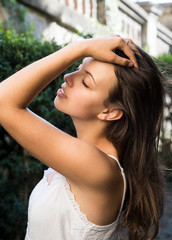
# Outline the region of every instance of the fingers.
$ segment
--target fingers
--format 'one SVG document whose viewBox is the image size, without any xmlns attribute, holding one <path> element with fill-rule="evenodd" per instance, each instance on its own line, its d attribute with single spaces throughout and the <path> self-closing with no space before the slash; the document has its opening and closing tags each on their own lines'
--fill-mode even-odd
<svg viewBox="0 0 172 240">
<path fill-rule="evenodd" d="M 94 58 L 95 60 L 112 63 L 121 65 L 127 67 L 133 67 L 138 68 L 138 64 L 135 55 L 136 54 L 140 55 L 140 54 L 136 46 L 131 39 L 123 38 L 122 38 L 118 35 L 114 35 L 112 36 L 103 38 L 95 39 L 91 39 L 85 40 L 85 46 L 83 54 L 84 58 L 85 57 L 89 56 Z M 121 50 L 128 58 L 120 56 L 114 51 L 118 49 Z"/>
<path fill-rule="evenodd" d="M 130 47 L 127 45 L 126 45 L 122 48 L 124 49 L 122 49 L 126 56 L 130 57 L 129 58 L 132 62 L 135 68 L 138 68 L 138 64 L 136 58 L 134 54 L 134 52 L 131 47 Z"/>
<path fill-rule="evenodd" d="M 139 54 L 140 56 L 140 54 L 137 49 L 137 48 L 131 39 L 124 38 L 124 39 L 120 37 L 119 40 L 119 44 L 118 48 L 124 52 L 125 54 L 130 60 L 133 64 L 133 65 L 131 64 L 127 65 L 130 67 L 130 66 L 132 67 L 134 65 L 135 68 L 138 68 L 138 64 L 136 59 L 135 54 Z"/>
<path fill-rule="evenodd" d="M 131 48 L 133 52 L 141 57 L 141 55 L 137 48 L 135 44 L 132 40 L 128 38 L 124 38 L 125 43 Z"/>
<path fill-rule="evenodd" d="M 111 61 L 109 62 L 114 62 L 115 64 L 127 67 L 133 67 L 134 65 L 134 63 L 128 59 L 124 58 L 119 56 L 113 52 L 111 56 Z M 110 60 L 110 57 L 109 58 Z"/>
</svg>

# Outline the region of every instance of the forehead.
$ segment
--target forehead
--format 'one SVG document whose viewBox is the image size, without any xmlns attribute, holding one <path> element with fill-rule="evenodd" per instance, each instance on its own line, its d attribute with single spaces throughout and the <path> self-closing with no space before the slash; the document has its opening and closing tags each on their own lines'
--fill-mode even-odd
<svg viewBox="0 0 172 240">
<path fill-rule="evenodd" d="M 115 73 L 115 66 L 114 64 L 98 61 L 90 57 L 88 57 L 84 59 L 82 64 L 82 68 L 87 70 L 90 71 L 94 78 L 97 84 L 98 83 L 102 83 L 104 85 L 111 84 L 114 86 L 115 83 L 117 83 L 117 79 Z"/>
</svg>

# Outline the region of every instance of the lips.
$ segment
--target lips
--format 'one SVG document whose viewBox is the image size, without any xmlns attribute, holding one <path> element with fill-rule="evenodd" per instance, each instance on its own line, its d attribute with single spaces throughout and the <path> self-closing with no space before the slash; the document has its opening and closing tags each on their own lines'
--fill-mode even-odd
<svg viewBox="0 0 172 240">
<path fill-rule="evenodd" d="M 62 86 L 61 87 L 61 88 L 57 90 L 57 95 L 62 98 L 67 98 L 67 97 Z"/>
</svg>

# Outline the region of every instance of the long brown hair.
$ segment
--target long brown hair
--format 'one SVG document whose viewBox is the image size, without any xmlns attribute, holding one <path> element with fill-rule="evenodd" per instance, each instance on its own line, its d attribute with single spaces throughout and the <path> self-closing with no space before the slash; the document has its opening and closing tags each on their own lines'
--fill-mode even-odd
<svg viewBox="0 0 172 240">
<path fill-rule="evenodd" d="M 127 190 L 122 219 L 119 224 L 119 233 L 123 227 L 128 229 L 128 235 L 130 240 L 142 240 L 153 239 L 157 236 L 159 225 L 159 219 L 162 214 L 163 209 L 164 189 L 162 173 L 158 159 L 158 146 L 160 130 L 163 112 L 164 92 L 163 83 L 165 79 L 149 55 L 144 52 L 143 50 L 139 49 L 141 56 L 136 55 L 137 60 L 139 65 L 139 69 L 122 67 L 118 65 L 115 65 L 115 73 L 119 82 L 110 93 L 108 101 L 123 111 L 123 115 L 122 118 L 109 124 L 106 130 L 107 137 L 113 144 L 117 150 L 119 159 L 125 173 L 127 182 Z M 126 57 L 122 51 L 118 50 L 115 52 L 121 56 Z"/>
</svg>

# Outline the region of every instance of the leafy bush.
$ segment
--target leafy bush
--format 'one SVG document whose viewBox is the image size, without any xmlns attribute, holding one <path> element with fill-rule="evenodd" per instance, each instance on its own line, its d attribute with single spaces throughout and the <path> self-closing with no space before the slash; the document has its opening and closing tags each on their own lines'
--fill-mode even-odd
<svg viewBox="0 0 172 240">
<path fill-rule="evenodd" d="M 7 240 L 23 239 L 25 233 L 27 217 L 27 211 L 28 197 L 32 189 L 42 176 L 42 173 L 45 168 L 43 164 L 36 160 L 12 139 L 4 129 L 0 125 L 0 195 L 4 197 L 0 197 L 0 239 Z M 30 32 L 26 32 L 19 35 L 15 32 L 10 30 L 5 31 L 1 25 L 0 32 L 0 82 L 17 71 L 29 64 L 61 48 L 54 41 L 48 42 L 43 42 L 36 40 Z M 53 105 L 53 101 L 56 94 L 55 88 L 57 90 L 63 81 L 63 75 L 61 75 L 37 96 L 30 106 L 30 109 L 56 126 L 66 132 L 75 135 L 75 131 L 71 119 L 66 115 L 57 111 Z M 70 72 L 75 70 L 79 63 L 76 63 L 64 72 Z"/>
<path fill-rule="evenodd" d="M 13 29 L 15 28 L 20 33 L 26 30 L 25 19 L 25 14 L 27 10 L 27 8 L 22 4 L 18 3 L 18 1 L 16 0 L 1 0 L 0 3 L 0 7 L 2 7 L 7 10 L 8 18 L 4 21 L 3 22 L 5 28 L 8 29 Z"/>
<path fill-rule="evenodd" d="M 168 54 L 164 54 L 158 57 L 158 59 L 170 65 L 171 65 L 171 72 L 172 70 L 172 56 L 169 52 Z"/>
<path fill-rule="evenodd" d="M 155 61 L 159 67 L 159 68 L 163 70 L 168 77 L 172 78 L 172 56 L 169 52 L 168 54 L 164 54 L 158 57 Z"/>
</svg>

